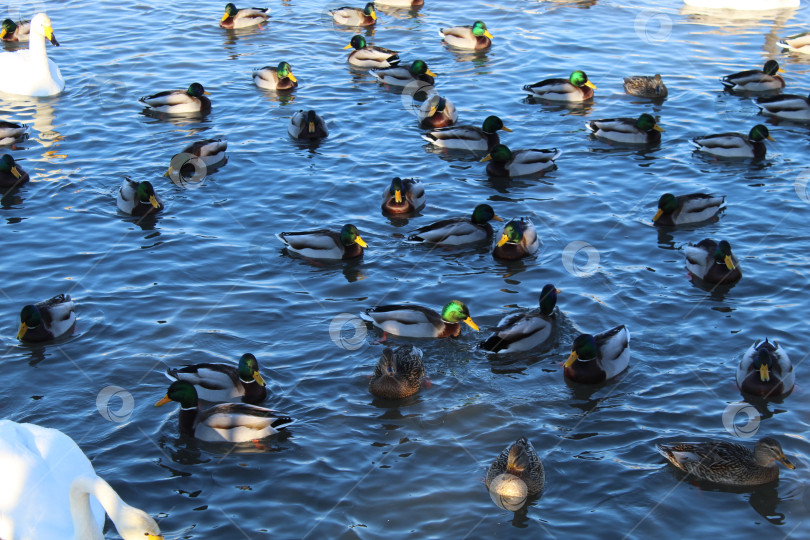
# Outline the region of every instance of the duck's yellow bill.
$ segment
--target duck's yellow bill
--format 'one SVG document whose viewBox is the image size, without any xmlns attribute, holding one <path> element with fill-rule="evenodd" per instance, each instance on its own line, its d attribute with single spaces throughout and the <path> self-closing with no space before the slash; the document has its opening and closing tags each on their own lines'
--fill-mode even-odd
<svg viewBox="0 0 810 540">
<path fill-rule="evenodd" d="M 163 535 L 161 535 L 147 534 L 147 540 L 165 540 Z"/>
<path fill-rule="evenodd" d="M 663 210 L 659 208 L 654 216 L 652 220 L 654 222 L 658 220 L 663 214 Z"/>
<path fill-rule="evenodd" d="M 394 198 L 396 203 L 402 203 L 402 195 L 400 190 L 395 190 Z"/>
<path fill-rule="evenodd" d="M 344 49 L 349 49 L 353 47 L 351 43 L 346 46 L 342 48 Z"/>
<path fill-rule="evenodd" d="M 287 78 L 294 82 L 297 82 L 297 78 L 294 76 L 292 72 L 289 72 Z"/>
<path fill-rule="evenodd" d="M 777 72 L 780 73 L 786 73 L 784 69 L 780 68 L 778 68 Z"/>
<path fill-rule="evenodd" d="M 171 400 L 168 395 L 165 396 L 157 402 L 156 402 L 154 406 L 157 407 L 164 405 L 169 402 L 171 401 Z"/>
<path fill-rule="evenodd" d="M 734 270 L 735 266 L 730 255 L 726 255 L 724 259 L 725 264 L 728 270 Z"/>
<path fill-rule="evenodd" d="M 481 159 L 480 162 L 483 162 L 490 161 L 492 158 L 491 154 L 488 154 L 488 155 Z"/>
<path fill-rule="evenodd" d="M 467 324 L 472 328 L 477 331 L 479 331 L 479 327 L 477 325 L 472 319 L 470 316 L 463 321 Z"/>
<path fill-rule="evenodd" d="M 360 236 L 357 236 L 355 242 L 361 246 L 365 248 L 369 246 L 368 245 Z"/>
<path fill-rule="evenodd" d="M 165 172 L 163 176 L 166 177 L 170 177 L 173 170 L 172 167 L 169 167 L 166 172 Z"/>
<path fill-rule="evenodd" d="M 17 337 L 18 340 L 21 340 L 27 331 L 28 327 L 26 323 L 22 322 L 24 323 L 21 323 L 20 328 L 16 337 Z"/>
<path fill-rule="evenodd" d="M 588 81 L 585 84 L 585 86 L 587 86 L 593 89 L 597 89 L 597 88 L 592 82 Z"/>
<path fill-rule="evenodd" d="M 505 126 L 504 125 L 501 129 L 507 132 L 513 132 L 513 130 Z"/>
<path fill-rule="evenodd" d="M 492 35 L 487 31 L 489 30 L 485 30 L 483 35 L 490 39 L 494 39 Z"/>
<path fill-rule="evenodd" d="M 760 377 L 762 382 L 767 382 L 770 380 L 768 366 L 764 364 L 760 366 Z"/>
<path fill-rule="evenodd" d="M 7 33 L 7 31 L 4 27 L 1 31 L 0 29 L 0 39 L 2 39 Z"/>
<path fill-rule="evenodd" d="M 503 245 L 508 241 L 508 237 L 506 234 L 502 234 L 501 238 L 499 240 L 496 245 L 498 246 L 498 247 Z"/>
<path fill-rule="evenodd" d="M 229 12 L 228 14 L 227 10 L 221 19 L 221 22 L 223 22 L 230 17 Z"/>
<path fill-rule="evenodd" d="M 262 386 L 265 386 L 266 384 L 264 380 L 257 370 L 253 372 L 253 377 L 256 382 Z"/>
<path fill-rule="evenodd" d="M 664 132 L 665 130 L 656 124 L 653 127 L 654 130 L 660 132 Z"/>
<path fill-rule="evenodd" d="M 314 133 L 315 131 L 315 126 L 314 122 L 309 122 L 308 125 L 308 129 L 309 133 Z"/>
<path fill-rule="evenodd" d="M 203 94 L 206 95 L 211 95 L 210 92 L 207 91 L 203 91 Z"/>
<path fill-rule="evenodd" d="M 505 219 L 497 215 L 494 215 L 492 219 L 497 221 L 501 222 L 505 221 L 503 220 Z"/>
<path fill-rule="evenodd" d="M 781 458 L 778 458 L 778 461 L 782 463 L 788 468 L 791 469 L 795 469 L 795 465 L 790 462 L 787 457 L 783 455 Z"/>
<path fill-rule="evenodd" d="M 159 208 L 160 205 L 159 204 L 155 196 L 153 195 L 152 194 L 149 198 L 149 201 L 151 205 L 155 208 Z"/>
<path fill-rule="evenodd" d="M 436 74 L 431 71 L 429 70 L 431 69 L 427 69 L 426 72 L 427 75 L 434 77 L 436 77 Z"/>
<path fill-rule="evenodd" d="M 15 177 L 15 178 L 19 179 L 21 177 L 21 173 L 19 171 L 16 167 L 17 166 L 12 166 L 10 170 Z"/>
<path fill-rule="evenodd" d="M 578 359 L 578 355 L 576 351 L 572 351 L 570 355 L 564 364 L 564 367 L 569 367 Z"/>
<path fill-rule="evenodd" d="M 431 107 L 428 114 L 428 117 L 432 117 L 436 112 L 438 105 L 435 105 Z"/>
<path fill-rule="evenodd" d="M 768 135 L 766 138 L 770 141 L 775 142 L 775 140 L 772 136 Z"/>
<path fill-rule="evenodd" d="M 376 21 L 377 18 L 376 13 L 373 9 L 370 14 L 371 18 Z"/>
</svg>

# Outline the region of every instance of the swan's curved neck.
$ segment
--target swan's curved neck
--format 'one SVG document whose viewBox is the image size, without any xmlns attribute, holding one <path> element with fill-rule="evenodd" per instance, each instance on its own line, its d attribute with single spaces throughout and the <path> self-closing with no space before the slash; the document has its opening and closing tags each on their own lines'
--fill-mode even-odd
<svg viewBox="0 0 810 540">
<path fill-rule="evenodd" d="M 80 476 L 75 479 L 71 485 L 70 492 L 70 505 L 74 526 L 74 540 L 104 540 L 103 533 L 96 522 L 91 510 L 90 499 L 91 494 L 98 500 L 120 533 L 122 532 L 121 524 L 125 515 L 135 509 L 123 501 L 108 483 L 99 477 Z"/>
<path fill-rule="evenodd" d="M 38 72 L 43 71 L 49 73 L 49 69 L 46 47 L 45 38 L 40 32 L 32 30 L 29 37 L 29 65 Z"/>
</svg>

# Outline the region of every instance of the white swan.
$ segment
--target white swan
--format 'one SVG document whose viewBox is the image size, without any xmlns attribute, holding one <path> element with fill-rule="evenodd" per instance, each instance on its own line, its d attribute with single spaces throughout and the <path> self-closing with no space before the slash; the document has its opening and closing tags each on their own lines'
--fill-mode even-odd
<svg viewBox="0 0 810 540">
<path fill-rule="evenodd" d="M 63 91 L 65 83 L 58 66 L 47 57 L 45 46 L 46 37 L 55 47 L 59 45 L 54 35 L 49 17 L 44 13 L 39 13 L 31 19 L 29 49 L 12 52 L 0 53 L 0 73 L 4 74 L 0 81 L 0 91 L 13 94 L 41 97 L 55 95 Z"/>
<path fill-rule="evenodd" d="M 7 540 L 38 540 L 47 539 L 78 540 L 103 540 L 104 510 L 108 513 L 123 540 L 163 540 L 157 523 L 144 512 L 126 504 L 106 482 L 95 474 L 92 464 L 72 439 L 60 431 L 31 424 L 22 424 L 7 420 L 0 420 L 0 476 L 3 480 L 3 488 L 0 492 L 0 538 Z"/>
</svg>

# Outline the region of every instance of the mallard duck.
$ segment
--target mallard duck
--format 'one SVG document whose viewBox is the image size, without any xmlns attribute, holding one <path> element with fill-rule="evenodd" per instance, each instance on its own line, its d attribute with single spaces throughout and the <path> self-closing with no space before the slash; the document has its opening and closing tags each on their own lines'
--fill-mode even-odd
<svg viewBox="0 0 810 540">
<path fill-rule="evenodd" d="M 595 136 L 626 144 L 655 144 L 661 141 L 661 133 L 665 130 L 657 125 L 655 118 L 651 114 L 643 113 L 637 119 L 629 118 L 621 118 L 597 120 L 587 122 L 586 126 L 592 131 Z"/>
<path fill-rule="evenodd" d="M 276 236 L 284 243 L 288 251 L 307 258 L 316 259 L 327 259 L 336 260 L 356 258 L 363 256 L 363 248 L 368 247 L 367 243 L 361 238 L 357 229 L 354 225 L 348 224 L 343 226 L 340 232 L 336 232 L 325 229 L 301 232 L 283 232 Z"/>
<path fill-rule="evenodd" d="M 178 175 L 183 178 L 188 178 L 198 175 L 202 178 L 210 171 L 227 163 L 226 153 L 228 142 L 219 138 L 196 141 L 187 146 L 179 153 L 172 157 L 169 168 L 164 175 L 174 179 Z"/>
<path fill-rule="evenodd" d="M 385 188 L 382 194 L 382 211 L 384 215 L 411 213 L 418 211 L 425 206 L 425 193 L 423 185 L 418 179 L 409 178 L 401 179 L 395 176 L 392 180 L 389 186 Z"/>
<path fill-rule="evenodd" d="M 489 220 L 504 221 L 501 217 L 497 216 L 491 206 L 487 204 L 481 204 L 476 206 L 470 218 L 460 217 L 443 220 L 420 228 L 408 236 L 408 241 L 415 242 L 432 243 L 446 245 L 459 245 L 487 240 L 493 236 L 493 227 L 489 224 Z"/>
<path fill-rule="evenodd" d="M 387 346 L 383 351 L 382 355 L 369 382 L 369 392 L 377 397 L 390 400 L 402 399 L 417 393 L 425 377 L 425 368 L 422 360 L 423 354 L 420 349 L 412 345 L 403 345 L 393 350 Z"/>
<path fill-rule="evenodd" d="M 736 380 L 740 389 L 749 394 L 766 397 L 777 397 L 788 393 L 793 389 L 795 378 L 792 363 L 782 347 L 777 343 L 772 344 L 767 339 L 763 342 L 757 341 L 745 352 L 737 369 Z"/>
<path fill-rule="evenodd" d="M 304 111 L 299 109 L 291 118 L 290 124 L 288 126 L 288 132 L 291 137 L 301 140 L 316 140 L 328 137 L 328 129 L 323 119 L 313 110 Z"/>
<path fill-rule="evenodd" d="M 523 217 L 509 221 L 506 223 L 499 239 L 493 249 L 493 257 L 505 260 L 517 260 L 532 255 L 538 251 L 539 247 L 539 242 L 534 224 L 528 217 Z"/>
<path fill-rule="evenodd" d="M 288 416 L 266 408 L 244 403 L 235 403 L 219 404 L 200 411 L 198 396 L 193 384 L 185 380 L 177 380 L 171 384 L 164 398 L 155 403 L 156 408 L 172 401 L 179 402 L 181 407 L 178 420 L 180 433 L 201 440 L 211 442 L 228 442 L 235 443 L 251 441 L 271 436 L 286 428 L 294 420 Z"/>
<path fill-rule="evenodd" d="M 143 216 L 159 212 L 163 210 L 164 206 L 161 199 L 156 193 L 152 185 L 149 181 L 145 181 L 137 182 L 125 177 L 117 194 L 116 201 L 119 210 L 129 215 L 138 216 Z"/>
<path fill-rule="evenodd" d="M 28 181 L 29 177 L 28 173 L 21 168 L 10 154 L 3 154 L 0 158 L 0 189 L 12 188 Z"/>
<path fill-rule="evenodd" d="M 404 304 L 378 306 L 367 310 L 359 316 L 385 332 L 404 337 L 429 338 L 459 337 L 461 330 L 460 322 L 465 323 L 475 330 L 480 330 L 471 317 L 467 306 L 459 300 L 453 300 L 444 306 L 441 314 L 429 308 L 418 305 Z"/>
<path fill-rule="evenodd" d="M 439 28 L 439 35 L 451 47 L 462 49 L 470 49 L 477 50 L 489 48 L 493 37 L 488 31 L 485 23 L 479 20 L 474 22 L 473 25 L 444 28 Z"/>
<path fill-rule="evenodd" d="M 724 239 L 719 242 L 707 238 L 702 240 L 698 244 L 686 246 L 685 251 L 687 269 L 695 276 L 709 283 L 725 284 L 737 282 L 742 276 L 737 258 L 732 253 L 730 243 Z"/>
<path fill-rule="evenodd" d="M 542 81 L 531 85 L 526 85 L 522 88 L 534 96 L 553 101 L 576 102 L 580 102 L 589 99 L 593 97 L 596 86 L 589 81 L 584 71 L 576 70 L 570 75 L 569 79 L 556 78 L 548 79 Z"/>
<path fill-rule="evenodd" d="M 457 125 L 436 129 L 422 136 L 424 140 L 436 146 L 454 149 L 465 150 L 473 152 L 482 152 L 489 151 L 499 144 L 500 140 L 497 131 L 503 130 L 511 133 L 512 130 L 504 126 L 503 122 L 498 116 L 488 116 L 480 127 L 468 125 Z"/>
<path fill-rule="evenodd" d="M 806 97 L 800 95 L 790 94 L 784 94 L 776 96 L 756 98 L 755 102 L 763 114 L 783 119 L 804 122 L 810 122 L 810 96 Z"/>
<path fill-rule="evenodd" d="M 776 45 L 794 52 L 807 54 L 810 53 L 810 32 L 804 32 L 779 40 Z"/>
<path fill-rule="evenodd" d="M 424 5 L 424 0 L 375 0 L 375 4 L 392 7 L 416 7 Z"/>
<path fill-rule="evenodd" d="M 663 82 L 660 73 L 653 76 L 632 76 L 624 78 L 624 89 L 626 93 L 633 96 L 654 99 L 661 99 L 666 98 L 668 94 L 668 90 Z"/>
<path fill-rule="evenodd" d="M 365 38 L 361 35 L 356 35 L 352 37 L 349 45 L 345 46 L 344 49 L 355 48 L 348 56 L 348 62 L 355 67 L 384 69 L 395 66 L 399 63 L 400 59 L 397 52 L 384 48 L 367 44 Z"/>
<path fill-rule="evenodd" d="M 75 308 L 74 303 L 68 294 L 60 294 L 48 300 L 24 306 L 20 313 L 21 324 L 17 336 L 18 340 L 30 342 L 40 342 L 54 340 L 72 331 L 76 321 Z"/>
<path fill-rule="evenodd" d="M 297 80 L 293 73 L 289 63 L 282 61 L 275 67 L 266 66 L 253 71 L 253 79 L 256 85 L 261 88 L 271 90 L 292 90 L 298 86 Z"/>
<path fill-rule="evenodd" d="M 219 24 L 220 27 L 228 29 L 238 29 L 257 25 L 266 22 L 269 16 L 267 13 L 268 8 L 247 8 L 237 9 L 233 3 L 228 3 L 225 8 L 225 12 Z"/>
<path fill-rule="evenodd" d="M 107 482 L 97 475 L 90 461 L 73 439 L 61 431 L 32 424 L 15 422 L 0 419 L 0 475 L 3 479 L 3 493 L 0 508 L 0 538 L 10 539 L 104 540 L 105 512 L 109 516 L 119 535 L 125 540 L 162 540 L 161 531 L 155 520 L 143 511 L 125 503 Z"/>
<path fill-rule="evenodd" d="M 658 444 L 657 449 L 674 466 L 698 479 L 720 484 L 740 486 L 751 486 L 763 484 L 776 480 L 779 476 L 778 461 L 790 469 L 796 468 L 785 455 L 779 442 L 772 438 L 766 436 L 757 442 L 753 451 L 740 444 L 723 441 L 714 441 L 694 443 L 686 442 L 678 443 Z"/>
<path fill-rule="evenodd" d="M 17 23 L 8 18 L 2 21 L 2 27 L 0 30 L 0 40 L 7 42 L 24 42 L 29 41 L 30 27 L 31 21 L 21 21 Z"/>
<path fill-rule="evenodd" d="M 724 77 L 720 80 L 726 89 L 735 92 L 761 92 L 777 90 L 785 87 L 785 80 L 777 73 L 784 73 L 776 60 L 771 59 L 766 61 L 762 70 L 748 70 L 736 73 Z"/>
<path fill-rule="evenodd" d="M 629 364 L 630 356 L 630 350 L 629 346 L 630 334 L 625 326 L 621 325 L 596 335 L 582 334 L 575 338 L 572 347 L 572 352 L 564 364 L 564 377 L 579 383 L 592 384 L 600 383 L 614 377 L 626 369 Z"/>
<path fill-rule="evenodd" d="M 185 90 L 176 90 L 164 91 L 148 96 L 141 97 L 139 101 L 149 112 L 171 114 L 182 114 L 205 113 L 211 111 L 211 102 L 207 95 L 210 95 L 200 83 L 194 82 Z"/>
<path fill-rule="evenodd" d="M 419 81 L 428 85 L 433 85 L 435 74 L 430 71 L 426 63 L 421 60 L 416 60 L 408 67 L 397 66 L 385 69 L 373 70 L 369 72 L 381 82 L 391 86 L 406 86 L 416 81 Z"/>
<path fill-rule="evenodd" d="M 654 224 L 660 226 L 674 226 L 701 222 L 706 221 L 714 217 L 724 204 L 725 196 L 699 193 L 677 196 L 670 193 L 665 193 L 659 198 L 657 211 L 653 219 Z"/>
<path fill-rule="evenodd" d="M 418 112 L 418 117 L 420 121 L 420 126 L 425 129 L 446 127 L 455 124 L 458 118 L 458 114 L 454 105 L 450 100 L 435 93 L 427 100 L 422 103 Z"/>
<path fill-rule="evenodd" d="M 515 511 L 522 507 L 527 497 L 536 494 L 543 490 L 545 479 L 543 465 L 531 443 L 526 437 L 521 437 L 514 443 L 506 447 L 491 464 L 485 479 L 485 483 L 493 499 L 499 506 L 508 510 Z"/>
<path fill-rule="evenodd" d="M 329 11 L 333 18 L 335 23 L 345 26 L 369 26 L 375 24 L 377 19 L 375 10 L 375 6 L 373 2 L 368 2 L 363 9 L 352 7 L 343 7 Z"/>
<path fill-rule="evenodd" d="M 27 50 L 0 53 L 0 73 L 4 73 L 0 81 L 0 91 L 12 94 L 40 97 L 55 95 L 60 93 L 64 90 L 65 82 L 57 65 L 46 55 L 45 38 L 55 46 L 59 45 L 53 32 L 50 18 L 45 13 L 38 13 L 32 18 L 30 26 L 29 45 Z"/>
<path fill-rule="evenodd" d="M 181 368 L 171 368 L 166 371 L 168 377 L 175 380 L 184 380 L 194 385 L 199 398 L 206 401 L 217 402 L 226 402 L 238 399 L 245 403 L 256 404 L 263 402 L 267 396 L 266 384 L 259 372 L 258 363 L 253 354 L 247 353 L 242 355 L 237 366 L 220 363 L 202 363 L 187 365 Z"/>
<path fill-rule="evenodd" d="M 0 146 L 7 146 L 25 140 L 28 136 L 27 129 L 28 131 L 28 125 L 4 121 L 0 121 Z"/>
<path fill-rule="evenodd" d="M 702 152 L 721 157 L 730 158 L 750 158 L 761 159 L 765 157 L 766 153 L 765 139 L 773 141 L 766 126 L 759 124 L 753 127 L 747 136 L 740 133 L 725 133 L 715 134 L 694 138 L 693 142 L 697 146 L 696 150 Z"/>
<path fill-rule="evenodd" d="M 544 343 L 550 338 L 557 323 L 557 318 L 554 311 L 556 306 L 558 290 L 551 284 L 546 284 L 542 289 L 539 300 L 539 311 L 533 311 L 510 314 L 501 319 L 491 336 L 479 344 L 479 348 L 492 352 L 504 354 L 534 349 Z"/>
<path fill-rule="evenodd" d="M 481 162 L 492 161 L 487 166 L 486 171 L 489 176 L 502 177 L 513 177 L 537 174 L 554 168 L 554 161 L 563 153 L 556 148 L 548 149 L 523 149 L 512 151 L 506 146 L 498 143 Z"/>
</svg>

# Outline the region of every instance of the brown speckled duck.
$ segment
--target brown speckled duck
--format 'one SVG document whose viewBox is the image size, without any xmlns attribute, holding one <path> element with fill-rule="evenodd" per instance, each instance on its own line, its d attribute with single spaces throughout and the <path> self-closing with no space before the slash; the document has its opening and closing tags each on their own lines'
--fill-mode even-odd
<svg viewBox="0 0 810 540">
<path fill-rule="evenodd" d="M 527 497 L 537 494 L 543 489 L 545 480 L 543 465 L 531 443 L 526 437 L 521 437 L 514 443 L 505 448 L 492 463 L 486 475 L 485 482 L 491 496 L 498 506 L 513 511 L 523 506 Z"/>
<path fill-rule="evenodd" d="M 374 396 L 385 399 L 394 400 L 409 397 L 418 391 L 425 377 L 425 368 L 422 360 L 423 354 L 420 349 L 409 344 L 393 349 L 385 348 L 369 382 L 369 390 Z"/>
<path fill-rule="evenodd" d="M 779 442 L 767 436 L 757 442 L 753 451 L 740 444 L 721 441 L 713 441 L 698 443 L 673 443 L 657 445 L 658 451 L 679 469 L 699 479 L 720 484 L 739 486 L 751 486 L 763 484 L 776 480 L 780 474 L 776 461 L 783 463 L 789 469 L 796 468 L 785 455 Z"/>
</svg>

